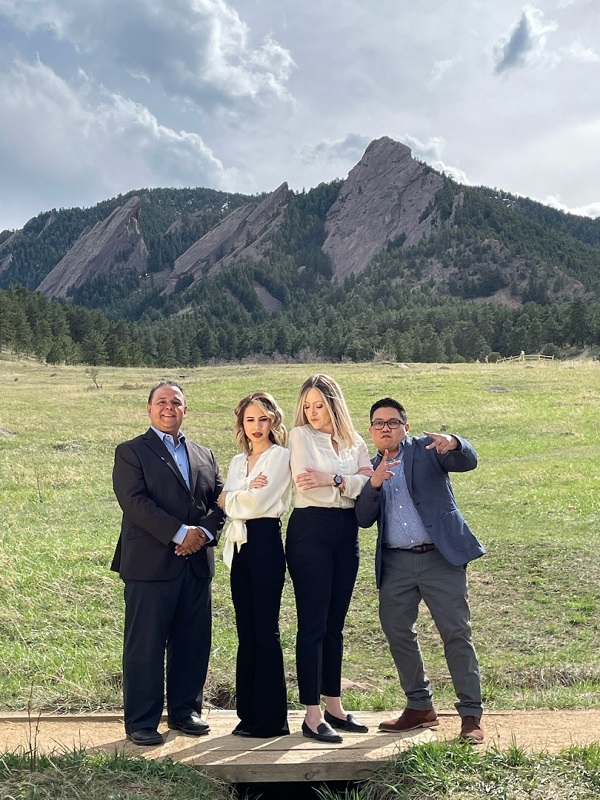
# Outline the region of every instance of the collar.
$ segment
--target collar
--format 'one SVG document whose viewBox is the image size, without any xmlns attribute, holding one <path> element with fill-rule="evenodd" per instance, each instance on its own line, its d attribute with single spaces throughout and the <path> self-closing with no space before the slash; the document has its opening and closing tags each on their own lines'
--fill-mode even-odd
<svg viewBox="0 0 600 800">
<path fill-rule="evenodd" d="M 186 438 L 184 434 L 180 430 L 178 440 L 179 441 L 175 442 L 174 438 L 171 434 L 161 431 L 151 424 L 151 428 L 157 435 L 161 440 L 164 444 L 165 438 L 166 438 L 173 442 L 175 447 L 181 444 L 185 444 Z"/>
</svg>

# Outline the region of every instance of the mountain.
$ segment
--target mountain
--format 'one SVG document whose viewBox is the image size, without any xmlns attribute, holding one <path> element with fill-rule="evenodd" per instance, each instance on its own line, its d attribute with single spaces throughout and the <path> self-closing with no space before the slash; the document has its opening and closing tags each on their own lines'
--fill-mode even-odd
<svg viewBox="0 0 600 800">
<path fill-rule="evenodd" d="M 55 209 L 30 220 L 21 231 L 0 233 L 0 289 L 18 285 L 78 306 L 64 306 L 65 324 L 72 332 L 52 355 L 121 363 L 191 364 L 211 358 L 237 358 L 278 353 L 293 358 L 304 351 L 317 357 L 363 359 L 383 351 L 400 360 L 451 360 L 517 352 L 600 343 L 600 220 L 583 219 L 495 189 L 460 185 L 415 159 L 407 146 L 385 137 L 372 142 L 346 179 L 323 183 L 308 191 L 292 192 L 285 182 L 269 194 L 250 196 L 199 188 L 140 190 L 105 201 L 90 209 Z M 50 334 L 41 334 L 33 317 L 43 315 L 41 302 L 13 289 L 4 298 L 15 320 L 0 328 L 0 345 L 19 339 L 27 351 L 27 318 L 32 340 L 45 358 L 62 307 L 51 304 Z M 83 309 L 96 309 L 90 317 Z"/>
<path fill-rule="evenodd" d="M 0 234 L 0 287 L 16 282 L 47 295 L 101 308 L 117 316 L 139 317 L 149 305 L 162 306 L 160 295 L 185 294 L 225 268 L 244 261 L 273 264 L 287 255 L 299 270 L 312 266 L 305 261 L 319 262 L 316 279 L 324 278 L 339 283 L 362 274 L 381 254 L 413 253 L 406 264 L 410 281 L 416 288 L 426 285 L 437 294 L 515 305 L 532 300 L 540 302 L 598 296 L 600 221 L 579 218 L 485 187 L 461 187 L 413 158 L 407 146 L 385 137 L 372 142 L 346 179 L 309 191 L 308 198 L 291 192 L 285 183 L 269 195 L 252 197 L 201 190 L 154 190 L 131 193 L 86 210 L 51 211 L 30 221 L 21 232 Z M 259 281 L 257 298 L 267 288 Z M 425 241 L 430 245 L 422 251 L 417 250 Z"/>
</svg>

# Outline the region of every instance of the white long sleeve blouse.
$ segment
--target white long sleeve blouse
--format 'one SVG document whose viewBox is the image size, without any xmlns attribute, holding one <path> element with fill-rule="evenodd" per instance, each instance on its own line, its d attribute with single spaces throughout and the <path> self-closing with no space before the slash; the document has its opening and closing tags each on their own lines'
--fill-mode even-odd
<svg viewBox="0 0 600 800">
<path fill-rule="evenodd" d="M 345 487 L 342 493 L 336 486 L 328 486 L 302 491 L 296 487 L 295 507 L 302 508 L 313 506 L 345 509 L 354 507 L 354 503 L 368 479 L 368 475 L 356 474 L 362 468 L 372 469 L 367 447 L 361 436 L 355 433 L 355 444 L 349 447 L 344 440 L 337 440 L 338 452 L 333 447 L 332 438 L 329 434 L 315 430 L 308 424 L 291 428 L 289 439 L 291 472 L 294 479 L 309 468 L 345 477 Z"/>
<path fill-rule="evenodd" d="M 247 540 L 246 520 L 264 517 L 277 518 L 285 514 L 290 509 L 292 488 L 290 466 L 290 451 L 278 445 L 273 445 L 258 457 L 250 473 L 247 469 L 247 456 L 243 453 L 234 456 L 230 464 L 224 489 L 227 493 L 225 500 L 225 509 L 229 522 L 225 537 L 223 560 L 231 568 L 235 545 L 239 549 Z M 267 485 L 259 488 L 250 488 L 250 482 L 261 473 L 267 478 Z"/>
</svg>

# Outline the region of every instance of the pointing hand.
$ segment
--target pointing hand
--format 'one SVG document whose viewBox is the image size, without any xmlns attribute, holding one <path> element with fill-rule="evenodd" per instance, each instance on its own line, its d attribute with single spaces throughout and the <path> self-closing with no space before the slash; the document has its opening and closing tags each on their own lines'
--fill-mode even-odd
<svg viewBox="0 0 600 800">
<path fill-rule="evenodd" d="M 432 442 L 426 446 L 427 450 L 435 449 L 438 453 L 443 454 L 458 448 L 458 440 L 454 436 L 446 434 L 428 432 L 424 431 L 424 435 L 432 439 Z"/>
</svg>

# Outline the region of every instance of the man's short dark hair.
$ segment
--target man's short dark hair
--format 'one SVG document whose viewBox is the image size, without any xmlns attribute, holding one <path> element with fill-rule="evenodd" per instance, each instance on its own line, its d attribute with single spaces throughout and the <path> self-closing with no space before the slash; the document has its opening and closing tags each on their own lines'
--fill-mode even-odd
<svg viewBox="0 0 600 800">
<path fill-rule="evenodd" d="M 175 381 L 167 380 L 163 380 L 156 384 L 150 391 L 148 399 L 148 404 L 151 404 L 154 395 L 157 390 L 165 386 L 169 386 L 174 388 L 180 391 L 183 396 L 185 401 L 185 392 L 183 388 L 180 384 Z"/>
<path fill-rule="evenodd" d="M 398 411 L 400 419 L 404 425 L 407 421 L 407 412 L 403 405 L 394 399 L 389 397 L 385 397 L 377 401 L 371 406 L 370 413 L 370 422 L 371 422 L 376 411 L 381 408 L 393 408 Z"/>
</svg>

